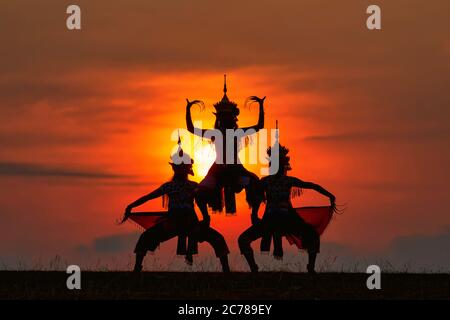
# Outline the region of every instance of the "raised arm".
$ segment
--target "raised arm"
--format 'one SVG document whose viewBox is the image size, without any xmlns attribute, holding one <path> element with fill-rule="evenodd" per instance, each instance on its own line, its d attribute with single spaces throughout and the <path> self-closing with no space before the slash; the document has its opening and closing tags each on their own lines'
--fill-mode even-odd
<svg viewBox="0 0 450 320">
<path fill-rule="evenodd" d="M 122 220 L 121 223 L 125 222 L 128 218 L 131 213 L 132 209 L 141 205 L 145 203 L 150 200 L 157 198 L 164 195 L 166 192 L 163 187 L 162 185 L 161 187 L 142 197 L 133 202 L 126 207 L 124 215 Z"/>
<path fill-rule="evenodd" d="M 130 210 L 143 204 L 150 200 L 157 198 L 165 194 L 161 186 L 159 188 L 144 196 L 129 204 L 127 208 L 130 208 Z"/>
<path fill-rule="evenodd" d="M 197 135 L 198 136 L 203 137 L 205 132 L 207 131 L 207 129 L 195 128 L 192 121 L 191 112 L 191 108 L 193 105 L 201 103 L 199 100 L 196 100 L 190 101 L 186 98 L 187 103 L 186 108 L 186 122 L 187 130 L 193 134 Z"/>
<path fill-rule="evenodd" d="M 259 115 L 257 124 L 253 126 L 241 128 L 245 131 L 244 132 L 248 130 L 248 129 L 252 129 L 256 131 L 256 132 L 264 128 L 264 102 L 266 97 L 260 98 L 255 96 L 251 96 L 248 101 L 258 102 L 259 104 Z"/>
<path fill-rule="evenodd" d="M 297 178 L 292 178 L 293 180 L 293 186 L 296 187 L 304 189 L 311 189 L 329 198 L 332 206 L 335 207 L 335 201 L 336 199 L 334 195 L 321 186 L 317 184 L 310 182 L 306 182 L 301 180 Z"/>
</svg>

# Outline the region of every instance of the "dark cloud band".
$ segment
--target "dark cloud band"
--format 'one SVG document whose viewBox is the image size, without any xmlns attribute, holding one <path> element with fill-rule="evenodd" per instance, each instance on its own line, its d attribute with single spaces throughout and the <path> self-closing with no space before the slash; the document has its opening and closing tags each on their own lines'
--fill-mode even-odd
<svg viewBox="0 0 450 320">
<path fill-rule="evenodd" d="M 0 162 L 0 176 L 14 176 L 37 177 L 63 177 L 68 178 L 72 177 L 75 178 L 98 179 L 108 179 L 129 178 L 129 176 L 114 174 L 105 172 L 82 170 L 60 167 L 55 167 L 29 163 L 9 162 Z"/>
</svg>

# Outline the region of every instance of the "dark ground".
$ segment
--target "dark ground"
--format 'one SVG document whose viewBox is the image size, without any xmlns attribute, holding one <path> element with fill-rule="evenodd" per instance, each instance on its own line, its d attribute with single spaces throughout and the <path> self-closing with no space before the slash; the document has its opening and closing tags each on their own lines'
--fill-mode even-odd
<svg viewBox="0 0 450 320">
<path fill-rule="evenodd" d="M 0 271 L 0 299 L 176 299 L 180 300 L 191 299 L 377 299 L 450 299 L 450 274 L 381 274 L 381 290 L 368 290 L 366 286 L 367 274 L 345 273 L 322 273 L 313 277 L 303 273 L 294 273 L 266 272 L 257 274 L 243 273 L 222 274 L 218 273 L 193 273 L 147 272 L 137 275 L 127 272 L 81 272 L 81 290 L 68 290 L 66 286 L 67 274 L 63 272 L 29 271 Z"/>
</svg>

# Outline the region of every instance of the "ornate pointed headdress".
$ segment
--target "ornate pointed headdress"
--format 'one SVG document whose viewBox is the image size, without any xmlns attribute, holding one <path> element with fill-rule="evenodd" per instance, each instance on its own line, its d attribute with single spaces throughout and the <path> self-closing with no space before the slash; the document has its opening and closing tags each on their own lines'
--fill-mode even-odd
<svg viewBox="0 0 450 320">
<path fill-rule="evenodd" d="M 278 122 L 278 120 L 276 120 L 276 128 L 275 141 L 274 145 L 270 147 L 267 149 L 268 159 L 271 160 L 273 155 L 273 150 L 279 149 L 278 150 L 279 168 L 283 167 L 287 170 L 291 170 L 290 163 L 289 149 L 279 143 Z"/>
<path fill-rule="evenodd" d="M 239 108 L 237 107 L 237 103 L 234 102 L 230 100 L 227 96 L 227 92 L 226 75 L 224 75 L 224 90 L 223 88 L 224 95 L 221 101 L 218 102 L 214 104 L 214 107 L 216 111 L 214 114 L 227 113 L 232 113 L 237 116 L 238 114 L 239 116 Z"/>
<path fill-rule="evenodd" d="M 181 138 L 179 134 L 178 135 L 178 147 L 175 153 L 171 155 L 171 160 L 173 161 L 168 163 L 172 166 L 172 167 L 174 171 L 185 170 L 190 174 L 193 175 L 192 164 L 193 166 L 194 161 L 190 156 L 190 155 L 184 152 L 181 146 Z"/>
</svg>

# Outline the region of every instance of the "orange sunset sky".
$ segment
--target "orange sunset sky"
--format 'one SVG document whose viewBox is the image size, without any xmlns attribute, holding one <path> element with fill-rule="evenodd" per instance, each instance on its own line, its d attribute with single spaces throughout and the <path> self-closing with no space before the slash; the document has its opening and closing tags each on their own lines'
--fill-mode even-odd
<svg viewBox="0 0 450 320">
<path fill-rule="evenodd" d="M 369 31 L 366 27 L 366 8 L 372 1 L 292 1 L 174 1 L 170 0 L 74 1 L 82 9 L 82 31 L 68 31 L 65 25 L 66 7 L 73 2 L 52 0 L 32 1 L 1 1 L 0 118 L 0 262 L 13 267 L 23 262 L 28 265 L 59 255 L 76 264 L 92 257 L 109 258 L 131 254 L 139 229 L 131 223 L 119 227 L 115 225 L 127 204 L 171 178 L 171 168 L 167 163 L 175 142 L 170 139 L 173 130 L 184 127 L 185 99 L 202 99 L 207 110 L 193 109 L 193 117 L 208 127 L 213 126 L 212 104 L 222 99 L 223 73 L 228 75 L 228 96 L 239 104 L 241 111 L 239 126 L 256 124 L 258 113 L 257 105 L 245 110 L 243 104 L 248 95 L 266 96 L 266 128 L 273 128 L 277 119 L 280 124 L 280 139 L 291 149 L 292 175 L 321 184 L 337 196 L 337 202 L 347 206 L 345 214 L 334 219 L 323 237 L 323 242 L 350 256 L 365 257 L 397 255 L 418 265 L 431 259 L 431 267 L 440 269 L 450 266 L 450 216 L 449 211 L 450 163 L 450 2 L 446 0 L 426 1 L 376 1 L 382 10 L 382 31 Z M 237 236 L 251 224 L 243 192 L 238 198 L 238 216 L 213 215 L 211 224 L 224 234 L 233 252 L 237 255 Z M 295 203 L 301 205 L 328 204 L 326 200 L 309 191 Z M 199 164 L 207 162 L 200 155 L 211 158 L 209 145 L 205 142 L 194 160 Z M 204 164 L 195 166 L 197 182 L 208 168 Z M 142 209 L 161 209 L 161 200 L 155 200 Z M 158 254 L 173 256 L 173 250 L 168 243 Z"/>
</svg>

